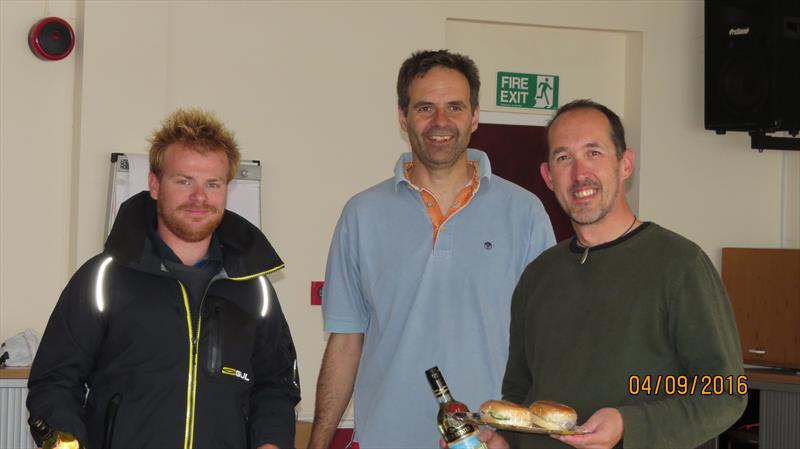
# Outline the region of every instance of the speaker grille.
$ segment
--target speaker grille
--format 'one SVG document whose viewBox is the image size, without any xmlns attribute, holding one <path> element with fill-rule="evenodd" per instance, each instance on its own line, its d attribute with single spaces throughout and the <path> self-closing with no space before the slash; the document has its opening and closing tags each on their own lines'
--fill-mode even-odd
<svg viewBox="0 0 800 449">
<path fill-rule="evenodd" d="M 725 114 L 734 117 L 746 119 L 750 115 L 758 111 L 763 111 L 768 104 L 769 96 L 773 87 L 768 75 L 770 62 L 764 54 L 751 54 L 734 55 L 720 64 L 720 69 L 716 74 L 715 86 L 717 90 L 716 94 L 720 100 Z"/>
<path fill-rule="evenodd" d="M 705 0 L 705 128 L 720 131 L 776 131 L 797 129 L 800 123 L 800 26 L 795 17 L 800 17 L 800 0 Z"/>
</svg>

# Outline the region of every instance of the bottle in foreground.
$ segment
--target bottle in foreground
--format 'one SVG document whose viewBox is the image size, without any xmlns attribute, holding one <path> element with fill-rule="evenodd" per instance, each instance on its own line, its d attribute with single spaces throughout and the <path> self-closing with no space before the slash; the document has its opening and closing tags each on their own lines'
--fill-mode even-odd
<svg viewBox="0 0 800 449">
<path fill-rule="evenodd" d="M 448 387 L 438 367 L 432 367 L 425 372 L 435 397 L 439 404 L 437 419 L 438 428 L 444 439 L 450 449 L 487 449 L 485 444 L 478 440 L 479 429 L 470 424 L 462 422 L 453 418 L 451 414 L 459 412 L 470 412 L 466 405 L 453 399 Z"/>
<path fill-rule="evenodd" d="M 41 441 L 40 449 L 80 449 L 80 444 L 74 436 L 66 432 L 56 431 L 50 428 L 48 424 L 43 420 L 39 418 L 29 418 L 29 424 L 35 436 L 37 441 Z"/>
</svg>

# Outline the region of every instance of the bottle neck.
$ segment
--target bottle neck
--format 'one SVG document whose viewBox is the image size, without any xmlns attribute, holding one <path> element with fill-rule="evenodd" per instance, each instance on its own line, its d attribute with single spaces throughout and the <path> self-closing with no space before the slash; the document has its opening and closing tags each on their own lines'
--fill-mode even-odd
<svg viewBox="0 0 800 449">
<path fill-rule="evenodd" d="M 445 393 L 438 394 L 436 395 L 436 399 L 439 404 L 443 404 L 449 402 L 451 402 L 453 399 L 449 392 L 445 392 Z"/>
<path fill-rule="evenodd" d="M 53 430 L 41 419 L 37 419 L 31 423 L 31 424 L 38 436 L 41 440 L 48 440 L 53 434 Z"/>
</svg>

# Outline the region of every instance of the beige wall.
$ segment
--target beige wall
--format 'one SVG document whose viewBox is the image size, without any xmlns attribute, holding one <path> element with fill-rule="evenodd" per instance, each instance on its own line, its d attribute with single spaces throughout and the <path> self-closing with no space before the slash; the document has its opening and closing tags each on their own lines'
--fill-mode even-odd
<svg viewBox="0 0 800 449">
<path fill-rule="evenodd" d="M 408 147 L 397 125 L 394 85 L 398 65 L 412 50 L 448 46 L 447 19 L 469 20 L 640 33 L 641 40 L 625 40 L 626 52 L 641 55 L 641 61 L 625 61 L 626 87 L 641 94 L 612 100 L 623 108 L 639 158 L 638 208 L 643 219 L 656 221 L 697 241 L 718 264 L 722 246 L 776 247 L 798 241 L 797 191 L 782 192 L 782 185 L 797 186 L 797 154 L 752 151 L 744 134 L 716 135 L 703 129 L 702 2 L 600 1 L 485 2 L 462 1 L 424 2 L 211 2 L 0 0 L 0 81 L 2 104 L 0 123 L 0 340 L 31 326 L 41 332 L 61 288 L 76 267 L 101 248 L 108 178 L 109 152 L 144 152 L 146 136 L 171 109 L 192 104 L 216 110 L 237 133 L 246 159 L 260 159 L 263 165 L 263 227 L 288 266 L 274 279 L 299 350 L 303 392 L 301 416 L 312 414 L 315 380 L 324 345 L 320 309 L 309 305 L 309 281 L 322 279 L 330 236 L 343 203 L 354 193 L 388 177 L 397 155 Z M 76 25 L 80 41 L 75 53 L 66 61 L 47 63 L 36 60 L 26 48 L 25 35 L 49 4 L 51 14 L 64 16 Z M 564 95 L 592 93 L 590 80 L 561 88 Z"/>
</svg>

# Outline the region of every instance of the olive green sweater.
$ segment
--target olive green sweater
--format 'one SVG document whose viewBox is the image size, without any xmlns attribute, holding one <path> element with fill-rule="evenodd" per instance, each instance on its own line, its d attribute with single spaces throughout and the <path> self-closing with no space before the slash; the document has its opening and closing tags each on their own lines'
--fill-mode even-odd
<svg viewBox="0 0 800 449">
<path fill-rule="evenodd" d="M 716 269 L 700 248 L 690 241 L 655 224 L 647 222 L 624 237 L 592 249 L 584 265 L 579 263 L 583 252 L 573 240 L 564 241 L 539 256 L 524 272 L 513 295 L 509 358 L 503 384 L 503 399 L 527 405 L 541 399 L 558 401 L 576 408 L 580 425 L 601 407 L 616 407 L 623 415 L 624 433 L 620 446 L 627 448 L 693 448 L 726 430 L 742 414 L 747 398 L 736 391 L 743 370 L 739 340 L 731 307 Z M 559 447 L 566 445 L 548 436 L 503 432 L 513 449 Z M 697 376 L 734 376 L 730 379 L 697 378 L 694 394 L 688 391 Z M 707 383 L 710 395 L 700 394 Z M 645 377 L 650 381 L 650 394 L 646 390 Z M 639 382 L 629 380 L 639 375 Z M 639 394 L 631 394 L 631 387 Z"/>
</svg>

